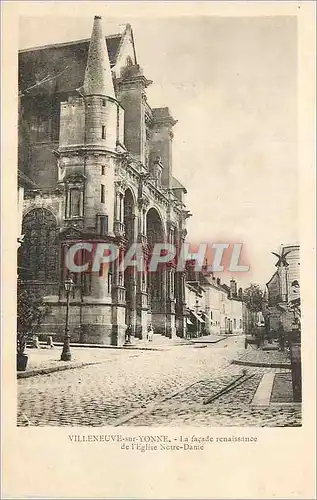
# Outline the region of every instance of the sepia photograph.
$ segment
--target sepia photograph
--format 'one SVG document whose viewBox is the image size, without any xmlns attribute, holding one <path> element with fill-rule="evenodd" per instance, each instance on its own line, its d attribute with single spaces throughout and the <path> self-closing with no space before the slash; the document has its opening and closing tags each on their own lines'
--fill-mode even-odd
<svg viewBox="0 0 317 500">
<path fill-rule="evenodd" d="M 297 111 L 297 20 L 295 16 L 231 17 L 212 16 L 120 19 L 97 15 L 77 18 L 20 17 L 19 22 L 18 82 L 18 131 L 17 338 L 17 426 L 119 426 L 300 427 L 302 395 L 300 267 Z"/>
<path fill-rule="evenodd" d="M 2 20 L 1 47 L 1 183 L 1 286 L 1 498 L 184 499 L 315 499 L 316 378 L 315 185 L 315 2 L 306 1 L 108 1 L 72 1 L 36 2 L 5 0 L 1 5 Z"/>
</svg>

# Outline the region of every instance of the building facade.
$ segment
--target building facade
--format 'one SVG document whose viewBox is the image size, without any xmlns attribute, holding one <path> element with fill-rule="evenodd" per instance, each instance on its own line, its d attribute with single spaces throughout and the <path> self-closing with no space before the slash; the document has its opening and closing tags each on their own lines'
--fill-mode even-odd
<svg viewBox="0 0 317 500">
<path fill-rule="evenodd" d="M 199 336 L 207 333 L 205 325 L 206 312 L 205 305 L 205 289 L 200 285 L 199 281 L 186 281 L 185 288 L 185 297 L 186 309 L 187 313 L 186 324 L 187 332 L 192 336 Z"/>
<path fill-rule="evenodd" d="M 185 188 L 173 175 L 172 160 L 173 128 L 176 122 L 167 108 L 151 108 L 146 98 L 146 89 L 152 82 L 145 77 L 136 57 L 132 28 L 128 25 L 123 33 L 107 37 L 103 35 L 101 17 L 95 16 L 91 39 L 23 50 L 19 54 L 19 84 L 20 92 L 19 163 L 37 185 L 37 189 L 26 189 L 24 193 L 22 226 L 23 242 L 19 251 L 20 280 L 28 286 L 38 290 L 50 306 L 50 312 L 42 327 L 42 332 L 59 337 L 63 332 L 66 304 L 63 282 L 69 273 L 65 260 L 70 245 L 84 241 L 93 245 L 101 242 L 115 244 L 124 256 L 133 242 L 141 243 L 144 260 L 148 260 L 155 243 L 168 242 L 180 247 L 186 236 L 186 220 L 189 214 L 184 205 Z M 183 336 L 185 331 L 185 274 L 176 271 L 173 263 L 153 273 L 138 272 L 132 267 L 122 271 L 120 264 L 116 262 L 94 272 L 72 274 L 75 283 L 70 302 L 70 331 L 72 341 L 121 345 L 124 341 L 125 328 L 131 323 L 135 337 L 144 338 L 148 323 L 152 322 L 155 332 L 170 337 Z M 83 250 L 80 257 L 82 263 L 87 257 Z"/>
<path fill-rule="evenodd" d="M 266 310 L 269 321 L 269 328 L 274 331 L 278 330 L 279 323 L 282 322 L 285 330 L 291 330 L 294 317 L 300 317 L 300 248 L 299 244 L 281 245 L 279 254 L 275 254 L 278 258 L 276 265 L 277 270 L 267 284 L 267 301 Z"/>
<path fill-rule="evenodd" d="M 242 289 L 238 288 L 235 280 L 231 278 L 230 286 L 221 282 L 220 278 L 215 278 L 212 273 L 208 273 L 204 268 L 202 272 L 195 272 L 193 263 L 187 267 L 186 279 L 186 290 L 185 294 L 188 318 L 190 327 L 189 330 L 194 330 L 198 332 L 202 332 L 206 335 L 215 334 L 241 334 L 244 332 L 243 309 Z"/>
</svg>

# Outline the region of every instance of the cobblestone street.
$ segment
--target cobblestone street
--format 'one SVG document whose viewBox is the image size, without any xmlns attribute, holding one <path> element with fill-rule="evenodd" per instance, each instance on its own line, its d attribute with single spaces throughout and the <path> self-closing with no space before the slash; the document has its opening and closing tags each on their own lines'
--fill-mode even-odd
<svg viewBox="0 0 317 500">
<path fill-rule="evenodd" d="M 36 376 L 18 380 L 18 425 L 48 426 L 102 426 L 106 425 L 161 426 L 195 425 L 200 426 L 291 426 L 300 425 L 301 412 L 299 404 L 271 405 L 267 407 L 255 407 L 250 404 L 264 372 L 272 371 L 276 373 L 287 371 L 282 368 L 278 369 L 247 367 L 247 373 L 254 376 L 235 389 L 221 396 L 216 401 L 203 405 L 204 400 L 216 393 L 243 373 L 243 367 L 231 364 L 231 359 L 245 356 L 242 337 L 233 337 L 214 344 L 210 344 L 173 346 L 167 350 L 157 351 L 119 350 L 105 350 L 89 349 L 91 357 L 98 359 L 98 364 L 45 375 Z"/>
</svg>

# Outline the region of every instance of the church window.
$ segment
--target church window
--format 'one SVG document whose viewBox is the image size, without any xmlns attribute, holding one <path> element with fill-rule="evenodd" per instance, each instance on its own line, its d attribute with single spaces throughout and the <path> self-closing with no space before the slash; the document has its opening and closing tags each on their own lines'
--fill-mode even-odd
<svg viewBox="0 0 317 500">
<path fill-rule="evenodd" d="M 105 203 L 105 185 L 103 184 L 101 184 L 101 197 L 100 199 L 101 203 Z"/>
<path fill-rule="evenodd" d="M 108 232 L 108 216 L 106 215 L 101 215 L 103 216 L 98 216 L 99 222 L 99 231 L 101 236 L 103 236 L 107 234 Z"/>
<path fill-rule="evenodd" d="M 105 175 L 105 167 L 103 164 L 101 167 L 101 175 Z"/>
<path fill-rule="evenodd" d="M 72 188 L 68 190 L 66 202 L 66 218 L 79 217 L 83 216 L 82 215 L 82 191 L 78 188 Z"/>
<path fill-rule="evenodd" d="M 58 233 L 55 216 L 48 210 L 43 208 L 38 208 L 32 210 L 25 215 L 22 225 L 22 234 L 24 234 L 24 239 L 19 251 L 19 278 L 29 280 L 40 280 L 42 281 L 53 280 L 57 278 L 57 269 L 58 247 L 57 241 Z"/>
<path fill-rule="evenodd" d="M 104 108 L 106 105 L 106 99 L 102 99 L 102 104 Z"/>
<path fill-rule="evenodd" d="M 102 125 L 102 139 L 105 139 L 105 127 L 106 126 Z"/>
</svg>

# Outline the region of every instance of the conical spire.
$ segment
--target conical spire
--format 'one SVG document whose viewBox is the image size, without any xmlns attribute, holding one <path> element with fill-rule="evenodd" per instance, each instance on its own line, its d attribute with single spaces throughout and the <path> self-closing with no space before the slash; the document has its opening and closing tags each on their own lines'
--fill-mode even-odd
<svg viewBox="0 0 317 500">
<path fill-rule="evenodd" d="M 115 98 L 109 59 L 104 34 L 103 36 L 102 27 L 101 16 L 94 16 L 94 23 L 90 43 L 84 81 L 84 91 L 85 95 L 102 95 Z"/>
</svg>

